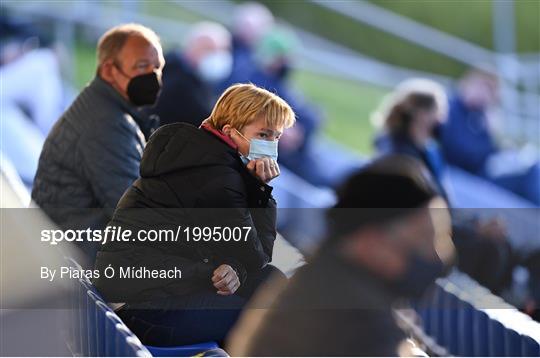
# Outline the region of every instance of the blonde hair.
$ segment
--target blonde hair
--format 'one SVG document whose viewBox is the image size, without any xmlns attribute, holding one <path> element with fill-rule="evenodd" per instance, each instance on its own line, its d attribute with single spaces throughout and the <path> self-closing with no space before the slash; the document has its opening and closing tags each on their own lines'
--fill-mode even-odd
<svg viewBox="0 0 540 358">
<path fill-rule="evenodd" d="M 116 58 L 130 36 L 137 36 L 145 39 L 156 48 L 162 58 L 162 50 L 160 40 L 157 34 L 149 28 L 139 24 L 133 23 L 129 23 L 116 26 L 110 29 L 104 34 L 101 37 L 98 42 L 97 49 L 97 58 L 98 70 L 105 61 Z"/>
<path fill-rule="evenodd" d="M 388 94 L 382 101 L 378 109 L 372 114 L 371 119 L 372 123 L 377 127 L 385 129 L 388 133 L 394 133 L 406 130 L 411 123 L 418 110 L 436 110 L 438 114 L 438 118 L 442 122 L 446 120 L 447 112 L 447 97 L 443 87 L 432 80 L 420 78 L 414 78 L 405 81 L 399 84 L 392 93 Z"/>
<path fill-rule="evenodd" d="M 225 90 L 218 100 L 214 107 L 210 116 L 206 121 L 213 127 L 220 130 L 226 125 L 230 125 L 238 130 L 242 130 L 245 126 L 250 124 L 261 116 L 263 116 L 267 126 L 282 126 L 287 129 L 295 124 L 295 116 L 294 112 L 287 102 L 275 94 L 251 84 L 235 84 Z"/>
</svg>

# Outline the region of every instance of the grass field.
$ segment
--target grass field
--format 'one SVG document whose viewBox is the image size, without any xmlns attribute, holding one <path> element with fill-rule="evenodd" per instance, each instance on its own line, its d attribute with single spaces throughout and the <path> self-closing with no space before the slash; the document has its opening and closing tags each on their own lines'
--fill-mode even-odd
<svg viewBox="0 0 540 358">
<path fill-rule="evenodd" d="M 278 16 L 298 26 L 314 32 L 334 41 L 341 43 L 364 54 L 396 65 L 452 76 L 457 76 L 465 69 L 464 65 L 448 58 L 384 32 L 359 23 L 345 16 L 328 11 L 315 4 L 302 1 L 284 1 L 262 0 Z M 455 35 L 489 49 L 493 49 L 492 8 L 492 0 L 370 0 L 371 2 L 433 27 Z M 515 0 L 517 51 L 522 52 L 540 52 L 540 0 Z"/>
</svg>

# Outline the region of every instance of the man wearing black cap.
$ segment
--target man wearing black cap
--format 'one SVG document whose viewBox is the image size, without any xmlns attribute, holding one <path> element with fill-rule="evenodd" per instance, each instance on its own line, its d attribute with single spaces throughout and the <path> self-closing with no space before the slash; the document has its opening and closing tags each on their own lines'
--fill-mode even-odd
<svg viewBox="0 0 540 358">
<path fill-rule="evenodd" d="M 230 338 L 228 350 L 233 356 L 392 356 L 411 353 L 405 350 L 405 335 L 397 325 L 392 308 L 399 299 L 417 297 L 442 274 L 444 265 L 452 257 L 452 248 L 449 237 L 450 225 L 444 202 L 438 195 L 425 168 L 411 157 L 390 156 L 378 159 L 350 178 L 338 194 L 338 204 L 328 212 L 329 226 L 329 237 L 309 263 L 299 270 L 286 287 L 272 292 L 273 297 L 264 302 L 262 292 L 244 315 Z"/>
</svg>

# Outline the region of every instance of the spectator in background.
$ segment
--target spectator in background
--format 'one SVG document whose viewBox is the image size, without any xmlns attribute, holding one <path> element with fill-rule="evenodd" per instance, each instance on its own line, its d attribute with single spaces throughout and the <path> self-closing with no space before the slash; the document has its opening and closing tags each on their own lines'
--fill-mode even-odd
<svg viewBox="0 0 540 358">
<path fill-rule="evenodd" d="M 57 54 L 46 39 L 38 35 L 40 31 L 25 23 L 16 23 L 4 16 L 0 16 L 0 77 L 2 81 L 2 89 L 0 93 L 0 108 L 2 109 L 0 125 L 0 151 L 10 159 L 14 165 L 18 174 L 27 187 L 31 189 L 43 143 L 49 131 L 63 110 L 64 93 L 62 85 L 59 61 Z"/>
<path fill-rule="evenodd" d="M 230 77 L 235 80 L 230 80 L 226 81 L 225 89 L 228 84 L 237 82 L 242 83 L 249 81 L 249 75 L 258 68 L 254 58 L 255 50 L 262 37 L 274 26 L 274 18 L 271 12 L 262 4 L 253 2 L 247 2 L 237 6 L 233 15 L 232 34 L 233 34 L 232 43 L 233 65 Z"/>
<path fill-rule="evenodd" d="M 453 256 L 453 248 L 449 238 L 450 230 L 448 213 L 445 204 L 433 186 L 429 174 L 418 161 L 409 157 L 396 155 L 377 159 L 349 178 L 339 192 L 337 204 L 328 213 L 330 234 L 314 257 L 292 277 L 287 287 L 269 286 L 256 297 L 241 319 L 230 337 L 228 351 L 235 356 L 411 356 L 410 346 L 405 342 L 406 334 L 399 328 L 393 313 L 396 303 L 402 298 L 418 298 L 444 271 L 445 266 L 450 264 Z"/>
<path fill-rule="evenodd" d="M 202 22 L 194 26 L 188 35 L 183 51 L 173 51 L 165 56 L 166 64 L 163 71 L 163 87 L 162 92 L 154 108 L 149 109 L 149 112 L 159 115 L 161 125 L 179 122 L 189 123 L 198 126 L 209 116 L 215 101 L 213 91 L 215 85 L 229 76 L 232 65 L 232 57 L 230 52 L 231 42 L 231 36 L 227 29 L 218 23 Z"/>
<path fill-rule="evenodd" d="M 498 103 L 499 95 L 499 85 L 497 76 L 488 71 L 480 69 L 473 69 L 464 76 L 460 82 L 456 92 L 450 100 L 450 109 L 447 123 L 441 129 L 441 142 L 443 151 L 449 163 L 457 166 L 471 173 L 481 176 L 527 199 L 540 206 L 540 166 L 537 155 L 531 155 L 525 151 L 509 150 L 501 149 L 495 140 L 489 115 L 489 110 Z"/>
<path fill-rule="evenodd" d="M 383 127 L 383 131 L 375 140 L 376 150 L 382 154 L 396 153 L 409 155 L 421 161 L 429 170 L 434 179 L 441 196 L 448 198 L 443 183 L 444 162 L 437 144 L 434 138 L 434 131 L 437 126 L 446 119 L 447 113 L 446 96 L 443 88 L 433 81 L 421 79 L 411 79 L 398 85 L 395 91 L 386 97 L 381 104 L 381 108 L 374 113 L 372 120 L 376 126 Z"/>
<path fill-rule="evenodd" d="M 97 49 L 97 59 L 98 65 L 96 77 L 80 94 L 57 122 L 46 139 L 41 155 L 32 193 L 32 198 L 60 228 L 102 229 L 110 219 L 112 212 L 123 193 L 138 176 L 140 162 L 145 142 L 143 130 L 151 124 L 140 111 L 139 107 L 154 103 L 159 93 L 161 72 L 164 62 L 161 45 L 158 36 L 150 29 L 138 24 L 126 24 L 112 28 L 100 38 Z M 97 249 L 97 243 L 87 243 L 84 249 L 92 258 Z"/>
<path fill-rule="evenodd" d="M 374 142 L 380 155 L 399 154 L 411 156 L 421 161 L 428 169 L 433 177 L 440 195 L 447 198 L 447 194 L 444 185 L 445 163 L 435 139 L 436 128 L 447 118 L 447 99 L 443 87 L 428 79 L 411 79 L 402 83 L 384 99 L 379 110 L 374 113 L 373 121 L 384 129 Z M 480 220 L 464 215 L 457 208 L 454 212 L 454 241 L 458 252 L 460 269 L 467 273 L 494 292 L 499 293 L 510 284 L 514 258 L 508 241 L 505 227 L 499 219 Z"/>
<path fill-rule="evenodd" d="M 276 205 L 269 182 L 280 174 L 276 161 L 277 143 L 283 131 L 294 124 L 294 113 L 287 103 L 272 93 L 250 84 L 233 86 L 224 92 L 216 104 L 210 116 L 199 129 L 183 122 L 163 127 L 154 133 L 146 147 L 141 165 L 141 176 L 123 196 L 110 224 L 134 231 L 164 228 L 176 230 L 184 227 L 207 228 L 214 231 L 213 240 L 190 241 L 184 234 L 174 242 L 109 242 L 102 246 L 96 261 L 96 269 L 102 271 L 110 265 L 117 270 L 121 267 L 144 267 L 150 269 L 181 269 L 182 279 L 144 280 L 109 279 L 102 276 L 94 282 L 107 301 L 128 303 L 118 313 L 123 320 L 145 344 L 161 346 L 191 344 L 215 340 L 221 341 L 235 322 L 240 310 L 256 289 L 271 273 L 285 279 L 282 272 L 270 265 L 276 233 Z M 230 240 L 230 233 L 241 229 L 246 240 Z M 229 239 L 214 240 L 226 232 L 223 228 L 229 228 Z"/>
</svg>

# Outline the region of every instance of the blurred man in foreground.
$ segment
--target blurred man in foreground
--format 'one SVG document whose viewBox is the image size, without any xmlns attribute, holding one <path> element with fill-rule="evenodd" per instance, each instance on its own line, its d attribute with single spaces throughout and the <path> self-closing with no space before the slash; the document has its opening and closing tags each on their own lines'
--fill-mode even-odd
<svg viewBox="0 0 540 358">
<path fill-rule="evenodd" d="M 144 132 L 151 123 L 140 111 L 139 107 L 154 104 L 161 88 L 161 72 L 164 62 L 160 41 L 157 35 L 150 29 L 138 24 L 127 24 L 115 27 L 106 32 L 99 41 L 97 51 L 98 68 L 96 77 L 80 94 L 55 125 L 46 139 L 40 158 L 32 195 L 33 200 L 62 228 L 104 228 L 123 193 L 139 175 L 139 164 L 145 144 Z M 93 242 L 82 248 L 92 257 L 97 249 Z M 110 210 L 90 210 L 105 208 Z"/>
<path fill-rule="evenodd" d="M 444 264 L 448 263 L 453 255 L 453 248 L 449 236 L 450 229 L 447 209 L 442 199 L 437 193 L 425 168 L 414 159 L 403 156 L 389 156 L 377 160 L 350 178 L 338 194 L 338 203 L 329 213 L 330 238 L 324 243 L 314 258 L 293 277 L 288 286 L 268 302 L 256 301 L 243 317 L 230 340 L 229 352 L 235 356 L 394 356 L 411 353 L 406 350 L 405 333 L 399 328 L 393 315 L 393 307 L 400 298 L 419 297 L 443 272 Z"/>
<path fill-rule="evenodd" d="M 204 22 L 195 25 L 188 35 L 183 51 L 174 51 L 166 55 L 166 64 L 163 70 L 163 87 L 161 95 L 154 108 L 148 110 L 159 116 L 161 125 L 179 122 L 189 123 L 198 126 L 209 116 L 215 102 L 213 88 L 230 74 L 232 66 L 232 57 L 230 52 L 231 42 L 231 36 L 227 29 L 218 23 Z"/>
<path fill-rule="evenodd" d="M 374 143 L 379 155 L 398 154 L 410 156 L 422 162 L 431 174 L 439 194 L 452 204 L 451 195 L 447 195 L 445 184 L 446 164 L 435 139 L 436 128 L 447 119 L 447 98 L 443 87 L 430 79 L 413 78 L 400 83 L 382 102 L 380 107 L 374 114 L 373 120 L 383 128 Z M 506 228 L 498 217 L 479 218 L 464 210 L 453 207 L 453 239 L 459 255 L 459 268 L 495 293 L 499 293 L 509 286 L 514 263 L 514 254 L 508 240 Z"/>
</svg>

